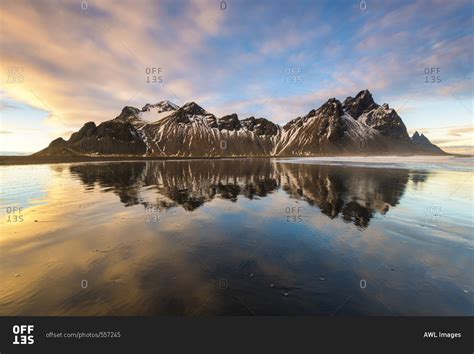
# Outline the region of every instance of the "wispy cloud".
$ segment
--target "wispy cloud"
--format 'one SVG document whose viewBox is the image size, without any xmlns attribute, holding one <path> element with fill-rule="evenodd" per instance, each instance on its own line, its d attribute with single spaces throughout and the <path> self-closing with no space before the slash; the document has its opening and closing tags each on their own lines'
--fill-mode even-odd
<svg viewBox="0 0 474 354">
<path fill-rule="evenodd" d="M 230 1 L 226 10 L 221 9 L 218 1 L 134 1 L 132 7 L 128 1 L 119 0 L 89 1 L 87 9 L 83 10 L 80 2 L 38 1 L 4 1 L 0 3 L 3 24 L 0 69 L 2 76 L 2 101 L 1 112 L 22 104 L 35 107 L 50 114 L 40 122 L 48 134 L 69 133 L 88 121 L 100 122 L 115 117 L 124 105 L 140 106 L 167 98 L 181 105 L 191 100 L 198 102 L 219 116 L 234 111 L 241 116 L 256 115 L 268 117 L 282 124 L 318 106 L 331 97 L 344 98 L 366 88 L 384 100 L 402 101 L 403 97 L 413 97 L 404 108 L 427 106 L 426 102 L 436 97 L 450 100 L 446 104 L 463 105 L 472 111 L 472 51 L 468 51 L 474 38 L 471 31 L 470 1 L 443 2 L 423 0 L 393 4 L 389 2 L 369 2 L 366 12 L 342 2 L 295 2 L 290 6 L 283 0 L 256 3 L 250 0 Z M 438 85 L 425 85 L 424 67 L 440 67 L 442 82 Z M 289 67 L 302 68 L 302 83 L 295 85 L 285 83 L 284 70 Z M 157 84 L 147 83 L 146 69 L 161 67 L 163 83 Z M 8 68 L 22 67 L 22 82 L 9 83 Z M 6 117 L 1 118 L 8 123 L 7 130 L 17 134 L 21 125 Z M 457 117 L 459 126 L 468 123 Z M 42 142 L 53 135 L 36 140 Z"/>
</svg>

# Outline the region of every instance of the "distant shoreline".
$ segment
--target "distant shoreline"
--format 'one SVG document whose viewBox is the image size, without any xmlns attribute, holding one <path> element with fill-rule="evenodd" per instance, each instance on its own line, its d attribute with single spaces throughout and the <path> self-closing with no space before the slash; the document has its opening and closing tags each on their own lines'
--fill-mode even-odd
<svg viewBox="0 0 474 354">
<path fill-rule="evenodd" d="M 272 159 L 291 158 L 298 158 L 331 157 L 364 157 L 387 156 L 402 156 L 406 157 L 411 156 L 452 156 L 468 158 L 474 156 L 474 155 L 450 154 L 439 155 L 435 154 L 431 155 L 396 154 L 374 155 L 361 155 L 340 154 L 336 155 L 322 155 L 300 156 L 219 156 L 211 157 L 207 156 L 195 157 L 184 157 L 172 156 L 168 157 L 134 156 L 101 156 L 97 157 L 85 156 L 44 156 L 40 157 L 36 156 L 0 156 L 0 166 L 17 165 L 51 164 L 89 162 L 114 162 L 149 161 L 187 160 L 204 160 L 235 159 L 260 158 Z"/>
</svg>

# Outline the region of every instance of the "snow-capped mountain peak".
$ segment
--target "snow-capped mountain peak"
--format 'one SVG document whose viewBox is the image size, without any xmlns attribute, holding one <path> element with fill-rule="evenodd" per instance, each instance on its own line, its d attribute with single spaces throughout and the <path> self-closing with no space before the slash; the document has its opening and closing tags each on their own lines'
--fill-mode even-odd
<svg viewBox="0 0 474 354">
<path fill-rule="evenodd" d="M 354 119 L 358 119 L 363 113 L 369 111 L 378 107 L 378 106 L 374 101 L 372 95 L 369 90 L 363 90 L 358 93 L 354 98 L 350 97 L 350 96 L 345 99 L 343 103 L 343 107 Z"/>
<path fill-rule="evenodd" d="M 250 117 L 242 120 L 234 113 L 218 118 L 194 102 L 189 102 L 180 107 L 169 101 L 163 101 L 153 104 L 147 104 L 141 109 L 126 105 L 115 119 L 103 122 L 97 126 L 92 122 L 87 123 L 67 141 L 53 141 L 48 147 L 37 154 L 47 156 L 58 154 L 119 155 L 198 157 L 221 156 L 305 156 L 335 154 L 391 154 L 395 153 L 412 154 L 443 154 L 442 150 L 431 144 L 425 136 L 416 133 L 410 138 L 403 122 L 395 110 L 387 104 L 379 105 L 375 103 L 370 92 L 364 89 L 353 98 L 348 96 L 343 103 L 335 98 L 328 100 L 318 108 L 310 110 L 306 115 L 293 119 L 282 128 L 278 125 L 264 118 Z"/>
<path fill-rule="evenodd" d="M 151 104 L 147 103 L 142 109 L 140 114 L 140 118 L 146 122 L 155 123 L 179 109 L 180 107 L 170 101 L 166 100 L 167 101 L 162 101 L 155 104 Z"/>
<path fill-rule="evenodd" d="M 180 108 L 179 107 L 179 106 L 168 100 L 164 100 L 166 101 L 161 101 L 155 104 L 151 104 L 147 103 L 142 109 L 142 112 L 147 111 L 148 111 L 154 108 L 159 113 L 167 111 L 174 111 Z"/>
</svg>

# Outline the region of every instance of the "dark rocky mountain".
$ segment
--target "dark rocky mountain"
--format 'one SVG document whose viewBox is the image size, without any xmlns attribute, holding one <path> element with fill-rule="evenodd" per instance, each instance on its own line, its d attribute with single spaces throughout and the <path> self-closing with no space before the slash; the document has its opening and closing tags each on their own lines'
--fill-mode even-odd
<svg viewBox="0 0 474 354">
<path fill-rule="evenodd" d="M 427 137 L 422 134 L 420 135 L 416 130 L 411 139 L 412 143 L 417 146 L 421 147 L 426 150 L 430 150 L 436 153 L 442 154 L 443 152 L 439 147 L 431 143 Z"/>
<path fill-rule="evenodd" d="M 223 130 L 223 129 L 231 131 L 237 131 L 241 129 L 242 127 L 240 120 L 238 118 L 237 114 L 233 113 L 234 114 L 227 115 L 221 118 L 219 118 L 218 122 L 218 126 L 219 130 Z"/>
<path fill-rule="evenodd" d="M 341 103 L 333 97 L 316 110 L 311 110 L 308 114 L 303 117 L 299 117 L 286 124 L 283 128 L 283 134 L 277 145 L 277 150 L 280 155 L 303 155 L 322 154 L 335 152 L 342 149 L 344 145 L 348 146 L 351 142 L 346 135 L 348 128 L 343 119 L 344 112 Z"/>
<path fill-rule="evenodd" d="M 277 135 L 279 132 L 279 127 L 275 124 L 268 120 L 264 118 L 256 118 L 252 116 L 243 120 L 242 119 L 242 124 L 249 130 L 260 136 L 262 135 L 271 136 Z"/>
<path fill-rule="evenodd" d="M 134 125 L 129 122 L 123 122 L 112 120 L 100 124 L 97 127 L 94 122 L 88 122 L 77 132 L 73 133 L 68 141 L 61 138 L 56 139 L 45 149 L 35 154 L 37 156 L 49 156 L 92 155 L 100 156 L 107 155 L 142 155 L 146 153 L 146 145 L 140 137 Z"/>
<path fill-rule="evenodd" d="M 75 155 L 100 156 L 164 156 L 187 157 L 242 156 L 289 156 L 387 154 L 445 154 L 442 150 L 430 143 L 426 137 L 417 135 L 410 139 L 405 125 L 397 112 L 386 104 L 377 105 L 368 89 L 358 93 L 354 98 L 348 96 L 343 103 L 333 97 L 320 107 L 312 110 L 304 116 L 295 118 L 282 127 L 264 118 L 249 117 L 240 121 L 235 113 L 218 118 L 194 102 L 190 102 L 180 107 L 168 101 L 162 101 L 155 104 L 147 104 L 141 109 L 125 106 L 117 117 L 96 126 L 94 122 L 88 122 L 77 132 L 73 133 L 68 141 L 61 138 L 55 140 L 45 149 L 35 154 L 36 156 Z"/>
<path fill-rule="evenodd" d="M 373 109 L 377 108 L 378 106 L 374 101 L 371 94 L 367 89 L 358 93 L 355 98 L 347 97 L 343 104 L 343 109 L 347 111 L 354 119 L 358 119 L 364 112 L 368 112 Z"/>
<path fill-rule="evenodd" d="M 371 94 L 367 89 L 358 93 L 355 98 L 347 97 L 344 102 L 343 107 L 351 117 L 382 133 L 382 135 L 391 137 L 398 140 L 408 141 L 409 137 L 405 125 L 394 109 L 390 109 L 388 104 L 385 103 L 381 106 L 374 102 Z"/>
</svg>

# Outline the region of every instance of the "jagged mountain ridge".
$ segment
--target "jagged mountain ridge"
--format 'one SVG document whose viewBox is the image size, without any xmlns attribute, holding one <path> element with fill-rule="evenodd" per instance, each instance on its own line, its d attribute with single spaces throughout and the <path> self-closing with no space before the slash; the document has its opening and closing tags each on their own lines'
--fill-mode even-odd
<svg viewBox="0 0 474 354">
<path fill-rule="evenodd" d="M 358 93 L 354 98 L 348 97 L 342 102 L 332 97 L 320 107 L 312 110 L 304 116 L 295 118 L 282 127 L 265 118 L 250 117 L 240 120 L 235 113 L 218 118 L 194 102 L 190 102 L 180 107 L 169 101 L 162 101 L 155 104 L 146 104 L 142 109 L 126 106 L 117 117 L 96 126 L 94 122 L 88 122 L 77 132 L 73 133 L 68 141 L 61 138 L 54 140 L 46 149 L 34 154 L 38 156 L 73 155 L 102 156 L 213 157 L 224 156 L 291 156 L 381 154 L 444 154 L 442 150 L 419 136 L 409 137 L 406 127 L 396 111 L 386 104 L 377 105 L 368 89 Z"/>
<path fill-rule="evenodd" d="M 412 143 L 416 145 L 421 146 L 425 149 L 433 151 L 435 153 L 443 153 L 443 151 L 437 146 L 431 143 L 427 137 L 423 134 L 419 134 L 418 131 L 415 131 L 411 139 Z"/>
</svg>

